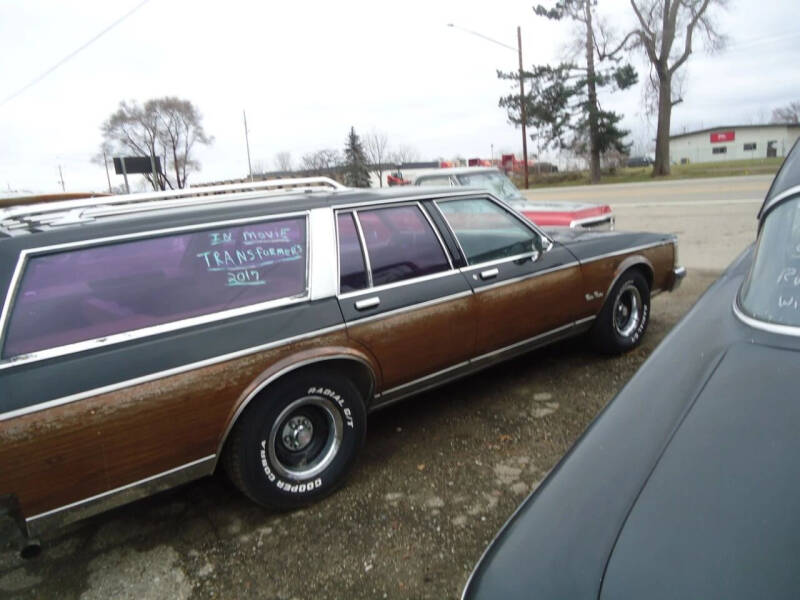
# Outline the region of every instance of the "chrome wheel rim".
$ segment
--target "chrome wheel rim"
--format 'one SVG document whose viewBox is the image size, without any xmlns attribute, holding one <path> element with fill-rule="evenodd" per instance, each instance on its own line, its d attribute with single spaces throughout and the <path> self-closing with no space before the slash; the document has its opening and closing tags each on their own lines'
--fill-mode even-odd
<svg viewBox="0 0 800 600">
<path fill-rule="evenodd" d="M 277 474 L 293 480 L 304 480 L 314 477 L 326 469 L 334 459 L 341 445 L 344 431 L 342 417 L 336 405 L 327 398 L 315 396 L 306 396 L 293 401 L 279 414 L 270 431 L 268 442 L 268 452 L 270 460 Z"/>
<path fill-rule="evenodd" d="M 631 336 L 640 324 L 642 312 L 642 302 L 641 295 L 637 287 L 631 282 L 627 282 L 620 290 L 616 297 L 613 309 L 613 319 L 615 331 L 622 337 L 627 338 Z"/>
</svg>

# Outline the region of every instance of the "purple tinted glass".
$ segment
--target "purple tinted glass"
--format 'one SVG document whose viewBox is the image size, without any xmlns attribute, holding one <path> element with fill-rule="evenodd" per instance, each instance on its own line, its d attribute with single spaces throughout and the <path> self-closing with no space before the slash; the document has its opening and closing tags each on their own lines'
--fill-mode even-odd
<svg viewBox="0 0 800 600">
<path fill-rule="evenodd" d="M 295 218 L 105 245 L 29 258 L 8 323 L 3 354 L 4 358 L 264 302 L 303 294 L 306 289 L 306 219 Z"/>
<path fill-rule="evenodd" d="M 354 222 L 352 213 L 342 213 L 337 216 L 339 241 L 340 291 L 346 292 L 367 288 L 367 278 L 364 260 L 360 243 Z"/>
<path fill-rule="evenodd" d="M 358 216 L 365 238 L 373 279 L 373 285 L 377 286 L 447 270 L 449 266 L 443 250 L 433 231 L 417 206 L 401 206 L 367 211 L 358 211 Z"/>
</svg>

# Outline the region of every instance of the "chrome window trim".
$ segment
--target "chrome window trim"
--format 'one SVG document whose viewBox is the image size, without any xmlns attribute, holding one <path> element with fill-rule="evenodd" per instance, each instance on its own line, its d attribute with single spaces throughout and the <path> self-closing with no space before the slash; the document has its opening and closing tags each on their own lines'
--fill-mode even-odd
<svg viewBox="0 0 800 600">
<path fill-rule="evenodd" d="M 474 196 L 479 195 L 483 197 L 485 193 L 476 192 L 473 188 L 473 190 L 455 190 L 442 193 L 436 193 L 431 191 L 427 192 L 421 192 L 417 195 L 402 197 L 393 197 L 382 200 L 352 202 L 332 205 L 335 210 L 358 209 L 362 209 L 366 206 L 372 207 L 381 206 L 388 204 L 407 203 L 412 203 L 436 199 L 467 196 Z"/>
<path fill-rule="evenodd" d="M 400 314 L 433 306 L 473 295 L 472 290 L 464 290 L 464 291 L 402 307 L 376 314 L 366 316 L 362 318 L 357 318 L 349 321 L 348 326 L 353 327 L 364 323 L 386 318 Z"/>
<path fill-rule="evenodd" d="M 435 200 L 430 202 L 437 211 L 451 236 L 455 241 L 461 255 L 461 258 L 466 265 L 467 262 L 467 257 L 465 252 L 459 240 L 451 226 L 449 222 Z"/>
<path fill-rule="evenodd" d="M 511 262 L 529 259 L 538 253 L 535 251 L 529 252 L 484 262 L 473 265 L 462 267 L 462 272 L 469 273 L 473 271 L 485 269 L 484 268 Z"/>
<path fill-rule="evenodd" d="M 454 264 L 447 248 L 436 226 L 425 208 L 420 201 L 416 203 L 435 235 L 440 245 L 449 264 L 450 270 L 453 270 Z"/>
<path fill-rule="evenodd" d="M 213 473 L 216 455 L 210 455 L 196 460 L 130 483 L 26 518 L 25 523 L 30 533 L 36 533 L 77 520 L 155 493 Z M 127 492 L 127 497 L 120 497 Z"/>
<path fill-rule="evenodd" d="M 382 285 L 344 293 L 337 296 L 339 300 L 347 299 L 363 295 L 368 295 L 395 288 L 419 283 L 449 276 L 458 273 L 458 268 L 445 271 L 439 272 L 414 278 L 403 280 Z"/>
<path fill-rule="evenodd" d="M 26 354 L 0 359 L 0 371 L 7 368 L 121 343 L 168 332 L 293 304 L 310 300 L 309 256 L 311 252 L 310 210 L 298 212 L 214 222 L 106 237 L 25 249 L 21 251 L 0 317 L 0 357 L 5 344 L 6 329 L 11 317 L 11 308 L 17 294 L 23 272 L 29 259 L 34 256 L 79 248 L 89 248 L 117 242 L 162 237 L 170 234 L 195 231 L 251 223 L 303 217 L 306 231 L 305 288 L 303 295 L 286 298 L 280 298 L 260 303 L 205 314 L 139 329 L 125 331 L 101 337 L 49 348 Z"/>
<path fill-rule="evenodd" d="M 371 390 L 363 400 L 367 406 L 374 395 L 377 385 L 377 379 L 371 364 L 364 359 L 351 354 L 336 354 L 311 358 L 294 363 L 269 376 L 251 391 L 239 405 L 230 419 L 223 434 L 218 442 L 215 464 L 221 455 L 226 441 L 241 414 L 256 396 L 272 383 L 281 377 L 298 369 L 315 364 L 331 360 L 350 360 L 360 363 L 366 367 L 370 375 L 371 381 Z"/>
<path fill-rule="evenodd" d="M 162 371 L 158 371 L 145 375 L 92 389 L 18 409 L 0 413 L 0 422 L 59 406 L 75 402 L 94 396 L 113 392 L 118 390 L 180 374 L 189 371 L 224 362 L 266 350 L 345 329 L 345 325 L 341 323 L 333 326 L 290 337 L 277 340 L 260 345 L 190 363 Z"/>
<path fill-rule="evenodd" d="M 759 213 L 759 218 L 760 222 L 763 222 L 766 213 L 769 212 L 785 199 L 796 194 L 800 193 L 800 185 L 796 185 L 785 190 L 768 201 Z"/>
<path fill-rule="evenodd" d="M 767 322 L 747 315 L 739 305 L 739 293 L 737 292 L 732 303 L 732 309 L 736 317 L 744 324 L 752 328 L 780 335 L 787 335 L 796 337 L 800 336 L 800 327 Z"/>
<path fill-rule="evenodd" d="M 366 271 L 367 281 L 367 289 L 372 288 L 373 284 L 372 271 L 367 247 L 362 227 L 356 210 L 352 210 L 350 213 L 354 221 L 362 251 L 362 256 L 364 260 L 364 266 Z"/>
<path fill-rule="evenodd" d="M 669 245 L 677 245 L 677 239 L 674 235 L 671 239 L 640 245 L 595 256 L 580 260 L 580 264 L 585 264 L 611 257 L 632 253 L 637 251 Z"/>
</svg>

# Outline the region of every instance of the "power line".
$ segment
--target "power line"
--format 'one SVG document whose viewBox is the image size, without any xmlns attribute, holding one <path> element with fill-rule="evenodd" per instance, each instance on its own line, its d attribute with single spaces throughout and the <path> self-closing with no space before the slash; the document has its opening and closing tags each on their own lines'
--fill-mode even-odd
<svg viewBox="0 0 800 600">
<path fill-rule="evenodd" d="M 82 51 L 129 17 L 151 0 L 143 0 L 131 10 L 116 20 L 100 32 L 78 48 L 72 52 L 20 89 L 4 99 L 0 102 L 0 106 L 2 106 L 31 88 Z"/>
</svg>

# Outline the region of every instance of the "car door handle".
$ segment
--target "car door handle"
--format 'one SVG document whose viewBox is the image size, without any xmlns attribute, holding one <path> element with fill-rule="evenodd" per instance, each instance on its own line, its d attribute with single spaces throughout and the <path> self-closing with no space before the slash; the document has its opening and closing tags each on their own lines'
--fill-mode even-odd
<svg viewBox="0 0 800 600">
<path fill-rule="evenodd" d="M 499 272 L 499 268 L 494 268 L 480 272 L 480 278 L 483 280 L 487 280 L 498 276 Z"/>
<path fill-rule="evenodd" d="M 380 302 L 380 298 L 378 296 L 359 300 L 355 302 L 355 308 L 358 310 L 365 310 L 379 306 Z"/>
</svg>

